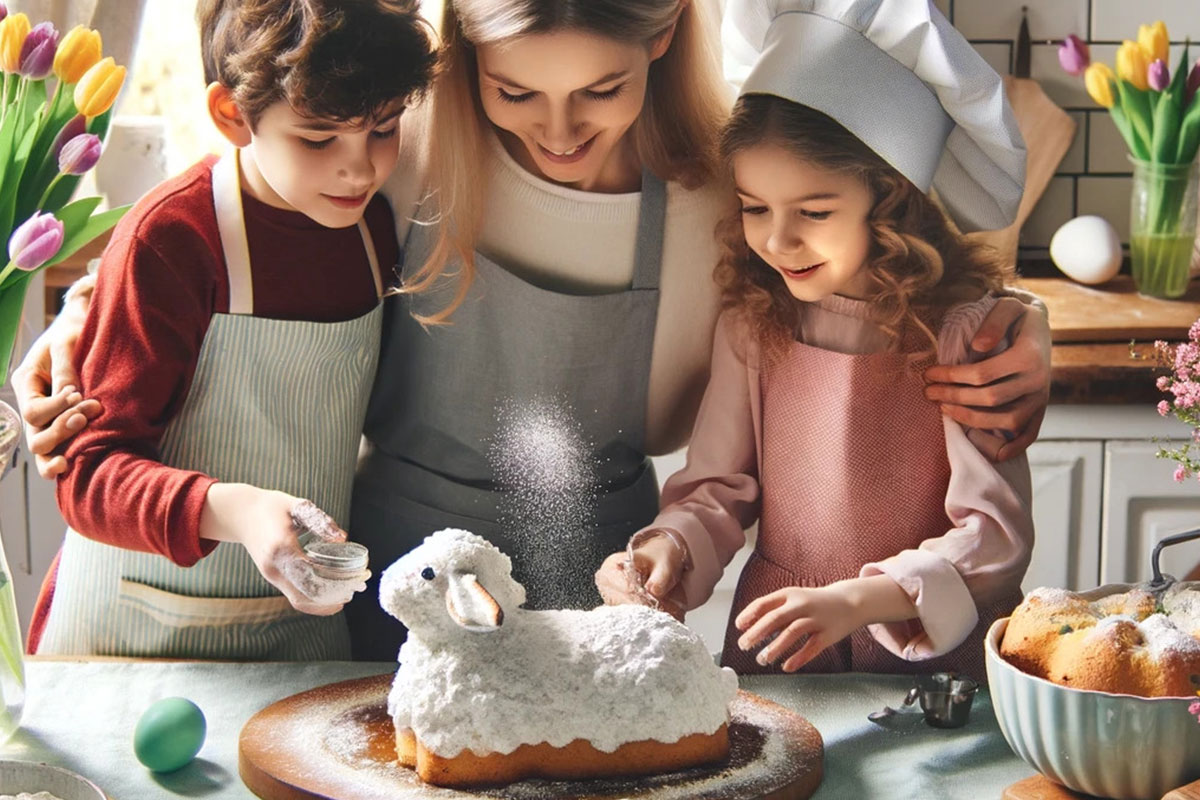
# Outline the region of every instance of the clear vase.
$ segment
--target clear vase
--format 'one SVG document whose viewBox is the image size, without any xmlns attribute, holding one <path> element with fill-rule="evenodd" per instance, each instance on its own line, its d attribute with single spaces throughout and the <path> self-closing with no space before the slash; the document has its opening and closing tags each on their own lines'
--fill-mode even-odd
<svg viewBox="0 0 1200 800">
<path fill-rule="evenodd" d="M 1171 299 L 1180 297 L 1186 292 L 1190 274 L 1190 264 L 1196 239 L 1198 174 L 1196 163 L 1177 165 L 1147 162 L 1130 157 L 1134 169 L 1131 209 L 1131 263 L 1134 282 L 1139 292 L 1148 296 Z"/>
<path fill-rule="evenodd" d="M 25 699 L 25 680 L 23 644 L 17 612 L 14 589 L 3 545 L 3 533 L 0 529 L 0 743 L 7 741 L 19 726 Z M 20 430 L 19 419 L 12 408 L 0 400 L 0 481 L 4 480 L 16 446 Z"/>
</svg>

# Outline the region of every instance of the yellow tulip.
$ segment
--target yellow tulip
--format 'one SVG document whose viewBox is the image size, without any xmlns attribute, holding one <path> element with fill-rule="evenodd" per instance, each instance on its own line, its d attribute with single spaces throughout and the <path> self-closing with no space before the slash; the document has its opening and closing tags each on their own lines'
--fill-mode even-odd
<svg viewBox="0 0 1200 800">
<path fill-rule="evenodd" d="M 1093 100 L 1102 107 L 1110 108 L 1114 105 L 1113 84 L 1117 77 L 1106 63 L 1096 61 L 1090 64 L 1084 74 L 1085 87 Z"/>
<path fill-rule="evenodd" d="M 102 53 L 101 34 L 80 24 L 67 33 L 59 43 L 53 65 L 54 74 L 65 83 L 77 83 L 86 72 L 101 59 Z"/>
<path fill-rule="evenodd" d="M 1159 60 L 1168 61 L 1169 53 L 1169 36 L 1164 22 L 1160 20 L 1150 25 L 1140 25 L 1138 33 L 1138 44 L 1146 54 L 1148 62 Z"/>
<path fill-rule="evenodd" d="M 1118 50 L 1116 56 L 1117 76 L 1141 90 L 1149 89 L 1148 72 L 1150 61 L 1146 52 L 1138 43 L 1126 39 Z"/>
<path fill-rule="evenodd" d="M 23 12 L 6 16 L 0 23 L 0 68 L 6 73 L 13 73 L 17 72 L 20 62 L 21 49 L 31 30 L 29 18 Z"/>
<path fill-rule="evenodd" d="M 126 67 L 116 65 L 113 57 L 107 57 L 95 64 L 85 72 L 76 85 L 73 96 L 76 107 L 80 113 L 89 118 L 97 116 L 108 110 L 114 102 L 126 76 Z"/>
</svg>

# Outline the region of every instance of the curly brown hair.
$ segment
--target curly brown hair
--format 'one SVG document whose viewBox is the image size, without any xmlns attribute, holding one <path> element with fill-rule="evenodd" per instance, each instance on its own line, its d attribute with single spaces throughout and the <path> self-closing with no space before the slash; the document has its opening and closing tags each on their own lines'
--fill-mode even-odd
<svg viewBox="0 0 1200 800">
<path fill-rule="evenodd" d="M 433 78 L 436 59 L 433 28 L 417 13 L 416 0 L 199 0 L 197 12 L 206 82 L 218 82 L 232 91 L 232 97 L 253 127 L 269 105 L 284 99 L 299 113 L 331 121 L 374 120 L 393 109 L 398 100 L 408 104 L 423 95 Z"/>
<path fill-rule="evenodd" d="M 893 349 L 906 348 L 914 335 L 926 337 L 936 349 L 936 333 L 946 312 L 955 305 L 979 299 L 987 292 L 1001 289 L 1010 273 L 993 248 L 967 239 L 954 226 L 940 206 L 834 119 L 816 110 L 773 95 L 751 94 L 741 96 L 721 134 L 720 151 L 727 165 L 738 152 L 769 142 L 790 151 L 805 162 L 860 179 L 872 192 L 873 206 L 868 219 L 872 237 L 866 269 L 870 278 L 873 321 L 890 337 Z M 788 289 L 782 277 L 747 246 L 739 208 L 733 208 L 716 228 L 722 254 L 714 276 L 722 290 L 722 306 L 735 312 L 769 357 L 780 355 L 799 329 L 801 305 Z"/>
</svg>

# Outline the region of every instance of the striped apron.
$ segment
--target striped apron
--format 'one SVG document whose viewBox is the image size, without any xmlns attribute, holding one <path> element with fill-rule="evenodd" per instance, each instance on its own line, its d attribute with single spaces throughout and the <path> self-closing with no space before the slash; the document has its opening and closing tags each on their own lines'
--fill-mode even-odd
<svg viewBox="0 0 1200 800">
<path fill-rule="evenodd" d="M 346 527 L 357 451 L 378 355 L 382 306 L 353 320 L 331 323 L 254 318 L 251 272 L 242 208 L 237 155 L 220 160 L 213 169 L 213 194 L 230 287 L 230 313 L 214 315 L 202 344 L 192 385 L 181 412 L 169 423 L 159 447 L 163 464 L 201 472 L 226 482 L 242 482 L 310 499 Z M 61 556 L 56 588 L 38 654 L 63 654 L 263 660 L 320 660 L 349 658 L 349 638 L 343 614 L 324 617 L 299 613 L 263 578 L 242 545 L 224 542 L 193 567 L 181 568 L 162 556 L 104 545 L 68 529 Z M 358 225 L 378 289 L 382 288 L 374 247 L 364 220 Z"/>
</svg>

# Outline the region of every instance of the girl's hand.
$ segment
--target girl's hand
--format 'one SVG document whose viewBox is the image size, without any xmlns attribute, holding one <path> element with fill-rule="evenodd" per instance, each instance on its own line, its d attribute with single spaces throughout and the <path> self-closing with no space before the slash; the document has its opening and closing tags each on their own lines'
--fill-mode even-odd
<svg viewBox="0 0 1200 800">
<path fill-rule="evenodd" d="M 841 640 L 866 622 L 858 617 L 858 610 L 837 583 L 827 587 L 814 588 L 790 587 L 773 592 L 751 602 L 735 619 L 735 627 L 744 632 L 737 642 L 742 651 L 750 651 L 765 643 L 756 660 L 762 666 L 768 666 L 801 645 L 781 666 L 783 672 L 794 672 L 809 662 L 829 646 Z"/>
<path fill-rule="evenodd" d="M 1003 461 L 1021 454 L 1037 437 L 1048 404 L 1051 374 L 1049 325 L 1043 314 L 1013 298 L 1005 297 L 998 301 L 972 340 L 971 349 L 977 352 L 988 352 L 1004 341 L 1011 331 L 1015 336 L 1011 346 L 1001 353 L 976 363 L 932 366 L 924 372 L 927 398 L 942 404 L 942 412 L 959 423 L 979 431 L 998 430 L 1007 432 L 1011 438 L 1006 442 L 995 436 L 972 438 L 994 461 Z"/>
<path fill-rule="evenodd" d="M 210 487 L 201 518 L 201 537 L 218 541 L 235 542 L 243 545 L 263 577 L 280 591 L 297 611 L 321 616 L 335 614 L 357 592 L 365 590 L 369 571 L 365 570 L 353 579 L 331 580 L 317 574 L 297 541 L 300 531 L 295 522 L 299 517 L 307 529 L 329 541 L 345 541 L 346 533 L 313 505 L 283 492 L 265 490 L 244 484 L 216 483 Z"/>
<path fill-rule="evenodd" d="M 49 328 L 40 335 L 13 374 L 12 381 L 17 402 L 25 424 L 26 442 L 42 478 L 51 479 L 66 471 L 68 464 L 64 456 L 54 452 L 65 442 L 81 430 L 101 412 L 101 404 L 93 399 L 84 399 L 76 389 L 80 382 L 73 366 L 73 357 L 85 320 L 95 279 L 88 275 L 76 282 L 62 311 Z"/>
<path fill-rule="evenodd" d="M 787 587 L 754 600 L 735 618 L 734 625 L 744 632 L 737 643 L 744 652 L 766 644 L 757 657 L 758 664 L 766 666 L 801 645 L 782 665 L 783 672 L 793 672 L 804 666 L 829 646 L 840 641 L 854 631 L 867 624 L 908 620 L 918 617 L 917 611 L 910 597 L 896 582 L 885 574 L 840 581 L 820 588 Z"/>
<path fill-rule="evenodd" d="M 596 586 L 607 605 L 637 604 L 656 606 L 683 622 L 686 606 L 681 581 L 688 555 L 676 540 L 661 532 L 652 531 L 638 539 L 630 550 L 615 553 L 607 558 L 595 575 Z"/>
</svg>

